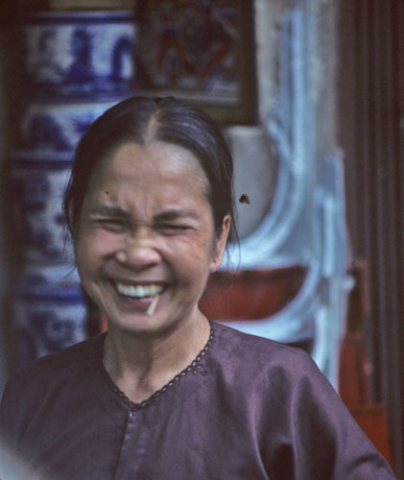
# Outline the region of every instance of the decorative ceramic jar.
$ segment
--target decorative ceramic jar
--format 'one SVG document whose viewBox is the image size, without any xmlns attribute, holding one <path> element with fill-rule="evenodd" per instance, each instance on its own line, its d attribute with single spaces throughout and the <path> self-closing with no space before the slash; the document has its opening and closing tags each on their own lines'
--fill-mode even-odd
<svg viewBox="0 0 404 480">
<path fill-rule="evenodd" d="M 136 38 L 136 26 L 134 13 L 127 11 L 67 12 L 31 14 L 22 18 L 20 25 L 24 56 L 23 63 L 27 83 L 33 95 L 73 97 L 85 96 L 93 98 L 98 94 L 127 92 L 131 90 L 134 77 L 134 64 L 133 60 Z"/>
<path fill-rule="evenodd" d="M 18 124 L 18 145 L 13 154 L 13 176 L 16 196 L 14 205 L 23 243 L 22 255 L 26 264 L 14 295 L 14 319 L 19 365 L 32 359 L 61 349 L 86 338 L 89 334 L 86 307 L 73 261 L 73 253 L 62 209 L 62 203 L 70 172 L 75 149 L 79 140 L 93 121 L 114 104 L 133 94 L 132 86 L 134 79 L 134 53 L 136 41 L 136 25 L 134 13 L 126 11 L 68 12 L 32 13 L 21 17 L 19 25 L 21 42 L 20 49 L 22 77 L 18 83 L 24 86 L 25 95 Z"/>
<path fill-rule="evenodd" d="M 125 97 L 117 95 L 113 100 L 95 101 L 74 101 L 67 102 L 63 100 L 59 101 L 36 101 L 28 104 L 21 117 L 19 130 L 20 140 L 20 148 L 36 156 L 51 154 L 52 158 L 68 161 L 72 161 L 72 153 L 81 137 L 94 120 L 106 110 Z M 49 159 L 43 156 L 45 162 Z M 57 157 L 53 157 L 56 152 Z"/>
<path fill-rule="evenodd" d="M 72 252 L 62 209 L 63 196 L 69 179 L 71 166 L 69 162 L 57 161 L 35 161 L 34 158 L 24 159 L 23 155 L 15 154 L 13 176 L 17 225 L 19 229 L 24 249 L 23 254 L 26 260 L 44 263 L 61 263 L 72 259 Z"/>
<path fill-rule="evenodd" d="M 14 307 L 15 325 L 15 332 L 18 343 L 18 363 L 23 364 L 40 356 L 54 352 L 85 339 L 87 335 L 86 318 L 86 313 L 83 296 L 73 266 L 64 268 L 51 266 L 46 267 L 30 264 L 23 274 L 15 295 Z"/>
</svg>

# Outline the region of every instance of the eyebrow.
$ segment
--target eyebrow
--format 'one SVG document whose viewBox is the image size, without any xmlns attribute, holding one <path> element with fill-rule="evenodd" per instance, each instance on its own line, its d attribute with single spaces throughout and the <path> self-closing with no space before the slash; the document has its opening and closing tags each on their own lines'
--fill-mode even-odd
<svg viewBox="0 0 404 480">
<path fill-rule="evenodd" d="M 179 207 L 181 208 L 170 208 L 166 210 L 162 211 L 158 213 L 154 216 L 154 221 L 157 222 L 171 221 L 184 218 L 197 219 L 197 214 L 189 210 Z M 118 206 L 110 205 L 105 205 L 101 204 L 93 207 L 90 211 L 90 215 L 100 216 L 115 217 L 131 217 L 130 212 L 127 211 Z"/>
<path fill-rule="evenodd" d="M 192 212 L 188 210 L 181 208 L 173 208 L 165 211 L 163 211 L 155 215 L 155 221 L 170 221 L 183 218 L 196 218 L 196 215 Z"/>
<path fill-rule="evenodd" d="M 99 204 L 101 205 L 95 205 L 89 209 L 88 215 L 92 217 L 97 217 L 118 218 L 127 218 L 131 215 L 122 208 L 115 205 L 105 205 Z"/>
</svg>

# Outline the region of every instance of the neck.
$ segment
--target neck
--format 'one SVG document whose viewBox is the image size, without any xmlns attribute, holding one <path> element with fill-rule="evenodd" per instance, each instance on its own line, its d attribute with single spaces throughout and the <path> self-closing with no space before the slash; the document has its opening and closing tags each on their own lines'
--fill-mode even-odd
<svg viewBox="0 0 404 480">
<path fill-rule="evenodd" d="M 110 329 L 105 342 L 104 365 L 108 373 L 114 382 L 126 395 L 129 399 L 137 403 L 147 398 L 166 384 L 177 374 L 189 365 L 203 348 L 209 337 L 210 327 L 208 321 L 198 310 L 189 322 L 183 323 L 177 328 L 163 336 L 136 335 Z"/>
</svg>

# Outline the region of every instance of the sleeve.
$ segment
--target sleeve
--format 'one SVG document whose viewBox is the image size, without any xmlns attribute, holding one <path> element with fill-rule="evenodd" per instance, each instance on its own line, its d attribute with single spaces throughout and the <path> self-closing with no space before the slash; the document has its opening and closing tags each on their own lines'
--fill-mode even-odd
<svg viewBox="0 0 404 480">
<path fill-rule="evenodd" d="M 320 478 L 338 480 L 388 480 L 396 478 L 387 463 L 359 427 L 338 395 L 310 357 L 303 352 L 298 352 L 297 357 L 289 360 L 271 376 L 271 390 L 275 390 L 279 396 L 279 416 L 271 423 L 276 425 L 279 439 L 274 452 L 269 453 L 271 460 L 268 470 L 269 478 L 309 480 Z"/>
</svg>

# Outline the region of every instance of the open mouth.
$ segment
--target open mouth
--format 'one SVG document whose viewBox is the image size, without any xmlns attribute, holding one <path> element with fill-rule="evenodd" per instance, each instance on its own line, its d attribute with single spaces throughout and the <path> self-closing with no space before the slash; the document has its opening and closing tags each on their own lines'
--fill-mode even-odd
<svg viewBox="0 0 404 480">
<path fill-rule="evenodd" d="M 152 283 L 148 284 L 136 285 L 119 282 L 115 282 L 115 286 L 118 292 L 122 295 L 126 297 L 137 299 L 147 298 L 154 297 L 161 294 L 165 288 L 165 286 L 161 284 Z"/>
</svg>

